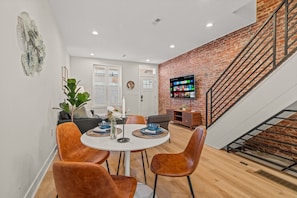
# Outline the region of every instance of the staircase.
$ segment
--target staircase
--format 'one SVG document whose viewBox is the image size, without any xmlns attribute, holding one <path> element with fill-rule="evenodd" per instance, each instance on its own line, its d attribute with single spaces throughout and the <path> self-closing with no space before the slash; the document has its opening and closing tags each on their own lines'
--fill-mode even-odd
<svg viewBox="0 0 297 198">
<path fill-rule="evenodd" d="M 269 19 L 263 25 L 251 40 L 238 55 L 206 93 L 206 122 L 208 133 L 205 143 L 220 150 L 244 134 L 260 124 L 272 116 L 294 104 L 297 100 L 297 53 L 295 53 L 297 48 L 297 0 L 284 0 Z"/>
<path fill-rule="evenodd" d="M 297 177 L 297 109 L 297 101 L 295 104 L 281 111 L 263 122 L 235 140 L 227 146 L 227 152 L 234 152 L 240 155 L 254 160 L 276 169 L 287 173 L 293 175 Z"/>
<path fill-rule="evenodd" d="M 295 176 L 297 176 L 297 64 L 297 0 L 284 0 L 273 14 L 264 24 L 256 34 L 207 92 L 206 97 L 206 122 L 208 133 L 205 143 L 218 149 L 226 148 L 228 152 L 234 152 L 242 156 L 247 157 L 271 167 Z"/>
</svg>

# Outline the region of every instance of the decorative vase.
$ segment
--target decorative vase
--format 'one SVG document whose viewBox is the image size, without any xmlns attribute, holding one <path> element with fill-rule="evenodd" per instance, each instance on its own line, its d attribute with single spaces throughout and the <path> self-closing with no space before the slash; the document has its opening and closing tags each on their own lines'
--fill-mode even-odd
<svg viewBox="0 0 297 198">
<path fill-rule="evenodd" d="M 116 119 L 110 119 L 110 138 L 112 139 L 116 139 L 117 137 L 116 123 Z"/>
</svg>

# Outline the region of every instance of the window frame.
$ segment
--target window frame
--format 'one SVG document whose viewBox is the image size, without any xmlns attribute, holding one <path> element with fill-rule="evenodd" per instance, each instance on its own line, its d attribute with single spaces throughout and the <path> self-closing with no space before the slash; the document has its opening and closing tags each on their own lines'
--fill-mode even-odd
<svg viewBox="0 0 297 198">
<path fill-rule="evenodd" d="M 92 85 L 93 95 L 92 99 L 94 108 L 105 108 L 108 106 L 120 106 L 122 101 L 122 67 L 120 66 L 108 65 L 104 65 L 95 64 L 93 65 L 92 78 Z M 95 74 L 101 74 L 99 73 L 103 74 L 101 76 Z M 101 71 L 102 72 L 98 72 L 96 71 Z M 116 95 L 116 98 L 113 97 Z M 104 94 L 100 93 L 103 92 Z M 116 72 L 114 73 L 111 72 Z M 98 86 L 97 88 L 95 87 Z"/>
</svg>

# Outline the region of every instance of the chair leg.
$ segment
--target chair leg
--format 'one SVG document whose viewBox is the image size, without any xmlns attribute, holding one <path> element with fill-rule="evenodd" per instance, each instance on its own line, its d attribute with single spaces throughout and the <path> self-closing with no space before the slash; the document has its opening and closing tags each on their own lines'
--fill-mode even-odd
<svg viewBox="0 0 297 198">
<path fill-rule="evenodd" d="M 191 176 L 187 176 L 188 181 L 191 193 L 193 198 L 195 197 L 194 193 L 191 182 L 190 177 Z"/>
<path fill-rule="evenodd" d="M 155 198 L 156 190 L 156 188 L 158 176 L 156 173 L 155 177 L 154 188 L 153 194 L 153 198 Z"/>
<path fill-rule="evenodd" d="M 122 151 L 123 155 L 122 162 L 123 166 L 125 163 L 125 152 Z"/>
<path fill-rule="evenodd" d="M 149 169 L 149 164 L 147 152 L 145 149 L 145 152 L 147 163 Z"/>
<path fill-rule="evenodd" d="M 106 160 L 106 164 L 109 175 L 110 174 L 110 170 L 108 162 L 108 160 Z"/>
<path fill-rule="evenodd" d="M 143 156 L 143 152 L 141 152 L 142 162 L 144 175 L 145 184 L 147 184 L 146 175 L 145 167 L 144 162 Z"/>
<path fill-rule="evenodd" d="M 117 174 L 118 176 L 119 170 L 121 159 L 122 152 L 120 150 L 119 160 L 118 161 Z"/>
</svg>

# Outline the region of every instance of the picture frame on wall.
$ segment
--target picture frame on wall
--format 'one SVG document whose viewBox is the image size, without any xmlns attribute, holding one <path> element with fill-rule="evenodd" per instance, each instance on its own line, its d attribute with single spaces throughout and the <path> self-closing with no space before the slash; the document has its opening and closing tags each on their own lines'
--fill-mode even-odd
<svg viewBox="0 0 297 198">
<path fill-rule="evenodd" d="M 68 68 L 66 66 L 62 66 L 62 72 L 61 70 L 62 76 L 62 90 L 65 91 L 65 87 L 64 86 L 66 85 L 68 77 Z"/>
</svg>

